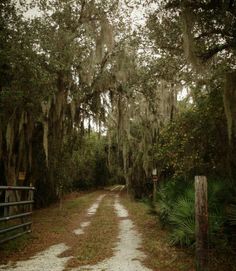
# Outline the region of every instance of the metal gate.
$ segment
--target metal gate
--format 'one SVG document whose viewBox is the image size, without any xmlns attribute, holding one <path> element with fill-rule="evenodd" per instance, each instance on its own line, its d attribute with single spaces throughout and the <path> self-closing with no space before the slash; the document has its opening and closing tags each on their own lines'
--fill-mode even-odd
<svg viewBox="0 0 236 271">
<path fill-rule="evenodd" d="M 11 186 L 0 186 L 0 244 L 4 243 L 8 241 L 19 237 L 27 233 L 31 233 L 32 217 L 32 209 L 34 201 L 33 199 L 35 187 Z"/>
</svg>

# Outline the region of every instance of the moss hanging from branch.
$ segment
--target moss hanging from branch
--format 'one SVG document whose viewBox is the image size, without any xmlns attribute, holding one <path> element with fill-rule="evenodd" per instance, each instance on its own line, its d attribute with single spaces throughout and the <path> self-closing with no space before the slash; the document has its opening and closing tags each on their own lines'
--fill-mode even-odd
<svg viewBox="0 0 236 271">
<path fill-rule="evenodd" d="M 104 54 L 104 50 L 103 41 L 100 35 L 97 39 L 96 44 L 96 63 L 100 63 L 102 61 Z"/>
<path fill-rule="evenodd" d="M 185 7 L 182 13 L 183 27 L 183 45 L 185 54 L 190 63 L 192 63 L 195 69 L 199 70 L 203 68 L 203 64 L 200 58 L 197 56 L 196 51 L 194 37 L 193 33 L 194 21 L 195 21 L 193 12 L 191 10 L 189 7 Z"/>
<path fill-rule="evenodd" d="M 105 14 L 104 14 L 101 19 L 100 23 L 101 29 L 100 33 L 97 38 L 96 45 L 96 63 L 100 63 L 102 60 L 105 54 L 105 48 L 110 54 L 114 46 L 113 28 Z M 106 45 L 106 49 L 105 47 Z"/>
<path fill-rule="evenodd" d="M 22 111 L 19 124 L 19 132 L 20 134 L 23 128 L 24 124 L 27 124 L 27 115 L 25 111 Z"/>
<path fill-rule="evenodd" d="M 43 126 L 43 131 L 44 129 L 43 138 L 43 145 L 46 158 L 46 164 L 48 167 L 48 140 L 49 122 L 49 114 L 51 106 L 51 100 L 47 101 L 43 101 L 41 104 L 41 106 L 43 114 L 43 122 L 42 120 Z"/>
<path fill-rule="evenodd" d="M 21 169 L 25 171 L 26 171 L 26 167 L 25 165 L 26 163 L 24 161 L 24 168 L 22 168 L 23 160 L 27 160 L 25 158 L 27 150 L 26 143 L 27 131 L 25 128 L 28 122 L 27 115 L 28 114 L 24 111 L 22 111 L 19 123 L 19 129 L 18 133 L 19 143 L 18 152 L 17 163 L 17 167 L 16 174 L 18 177 L 18 174 Z"/>
<path fill-rule="evenodd" d="M 101 36 L 103 41 L 107 48 L 108 52 L 111 52 L 113 48 L 114 45 L 113 30 L 112 26 L 109 21 L 106 17 L 104 17 L 101 22 Z"/>
<path fill-rule="evenodd" d="M 157 121 L 163 124 L 167 123 L 171 120 L 172 120 L 174 115 L 176 111 L 177 97 L 177 89 L 178 89 L 176 85 L 173 85 L 168 82 L 162 80 L 158 89 L 158 98 L 156 98 L 156 108 L 158 108 L 159 118 Z M 159 127 L 155 127 L 156 129 Z"/>
<path fill-rule="evenodd" d="M 226 114 L 228 130 L 228 135 L 230 143 L 232 142 L 232 137 L 235 137 L 236 135 L 236 72 L 232 72 L 227 74 L 225 79 L 224 96 L 223 94 L 224 102 L 225 114 Z"/>
<path fill-rule="evenodd" d="M 77 105 L 76 107 L 76 102 L 73 98 L 70 104 L 70 109 L 71 117 L 72 125 L 75 120 L 76 111 Z"/>
<path fill-rule="evenodd" d="M 28 111 L 27 115 L 27 119 L 26 134 L 26 139 L 28 155 L 28 161 L 29 169 L 31 169 L 32 165 L 32 141 L 34 126 L 34 121 L 30 113 Z"/>
<path fill-rule="evenodd" d="M 131 64 L 129 57 L 129 53 L 127 50 L 126 45 L 125 48 L 118 54 L 117 59 L 117 70 L 115 75 L 118 82 L 123 84 L 128 80 L 130 69 L 132 69 Z"/>
<path fill-rule="evenodd" d="M 57 119 L 60 119 L 63 108 L 64 102 L 64 95 L 63 91 L 59 91 L 56 95 L 55 102 L 55 107 Z"/>
<path fill-rule="evenodd" d="M 15 119 L 15 115 L 14 114 L 8 122 L 6 130 L 6 143 L 8 155 L 8 162 L 10 162 L 12 155 L 14 141 L 15 135 L 14 123 Z"/>
<path fill-rule="evenodd" d="M 23 158 L 25 155 L 25 133 L 23 130 L 20 134 L 19 142 L 18 155 L 18 159 L 17 168 L 16 173 L 17 171 L 17 177 L 21 168 Z M 24 169 L 25 171 L 25 168 Z"/>
<path fill-rule="evenodd" d="M 127 145 L 129 145 L 125 142 L 123 142 L 122 152 L 123 160 L 123 166 L 124 176 L 126 181 L 126 185 L 128 188 L 129 184 L 128 168 L 128 162 L 127 164 L 128 159 L 127 154 L 128 154 L 127 149 Z"/>
</svg>

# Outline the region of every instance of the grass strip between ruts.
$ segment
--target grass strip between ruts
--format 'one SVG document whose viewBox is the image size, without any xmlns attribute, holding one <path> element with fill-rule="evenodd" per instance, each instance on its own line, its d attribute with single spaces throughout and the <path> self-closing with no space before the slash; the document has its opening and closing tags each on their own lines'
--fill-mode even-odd
<svg viewBox="0 0 236 271">
<path fill-rule="evenodd" d="M 67 265 L 67 269 L 83 265 L 88 265 L 95 264 L 99 262 L 108 258 L 112 257 L 113 253 L 113 248 L 115 247 L 118 235 L 118 228 L 119 222 L 113 206 L 114 200 L 114 196 L 108 194 L 103 200 L 100 205 L 95 215 L 91 219 L 91 223 L 85 230 L 84 234 L 78 237 L 76 242 L 71 249 L 61 256 L 73 256 L 73 258 L 69 261 Z"/>
</svg>

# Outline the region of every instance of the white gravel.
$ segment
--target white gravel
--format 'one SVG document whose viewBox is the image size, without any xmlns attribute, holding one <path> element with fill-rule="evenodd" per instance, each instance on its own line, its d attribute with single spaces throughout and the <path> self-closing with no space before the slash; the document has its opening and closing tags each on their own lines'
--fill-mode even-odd
<svg viewBox="0 0 236 271">
<path fill-rule="evenodd" d="M 117 197 L 115 203 L 115 204 L 114 206 L 118 217 L 123 218 L 128 218 L 128 212 L 120 203 Z"/>
<path fill-rule="evenodd" d="M 82 222 L 81 225 L 82 228 L 88 227 L 91 223 L 91 221 L 85 221 L 87 222 Z"/>
<path fill-rule="evenodd" d="M 114 250 L 114 256 L 93 266 L 83 266 L 72 270 L 77 271 L 87 270 L 102 271 L 151 271 L 151 270 L 143 266 L 141 262 L 145 257 L 145 254 L 139 250 L 141 243 L 141 237 L 134 227 L 133 222 L 128 217 L 128 212 L 120 202 L 118 197 L 116 197 L 114 207 L 119 218 L 121 218 L 119 225 L 119 240 Z M 25 261 L 19 261 L 16 263 L 9 263 L 9 264 L 0 266 L 0 271 L 63 271 L 67 261 L 72 257 L 59 257 L 60 254 L 69 249 L 69 247 L 62 243 L 52 246 L 46 250 Z M 95 214 L 101 201 L 105 195 L 101 195 L 97 200 L 89 209 L 87 213 L 89 217 Z M 77 229 L 77 234 L 82 234 L 84 229 L 90 225 L 90 221 L 86 221 L 81 224 L 79 229 Z"/>
<path fill-rule="evenodd" d="M 145 254 L 140 251 L 139 248 L 141 245 L 141 238 L 138 232 L 134 229 L 134 225 L 132 221 L 128 217 L 128 213 L 126 209 L 120 203 L 117 197 L 114 206 L 118 217 L 122 218 L 119 225 L 119 240 L 114 251 L 114 256 L 96 265 L 90 266 L 85 266 L 72 270 L 76 271 L 80 270 L 80 271 L 84 270 L 105 271 L 151 271 L 151 270 L 143 266 L 141 262 L 145 257 Z"/>
<path fill-rule="evenodd" d="M 71 257 L 67 257 L 61 258 L 57 257 L 63 252 L 70 248 L 69 247 L 62 243 L 63 244 L 58 244 L 52 246 L 46 250 L 37 254 L 33 257 L 25 261 L 18 261 L 14 266 L 11 262 L 7 265 L 4 265 L 0 266 L 0 270 L 9 271 L 63 271 L 64 267 L 66 263 Z"/>
</svg>

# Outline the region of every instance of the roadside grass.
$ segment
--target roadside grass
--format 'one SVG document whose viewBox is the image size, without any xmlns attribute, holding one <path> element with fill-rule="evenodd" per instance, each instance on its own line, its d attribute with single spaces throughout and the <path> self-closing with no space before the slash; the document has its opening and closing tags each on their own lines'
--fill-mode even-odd
<svg viewBox="0 0 236 271">
<path fill-rule="evenodd" d="M 86 211 L 90 206 L 103 191 L 99 191 L 95 192 L 82 194 L 77 193 L 70 197 L 63 200 L 61 208 L 59 202 L 47 208 L 36 210 L 33 215 L 32 233 L 11 241 L 0 246 L 0 264 L 6 264 L 9 260 L 13 261 L 24 260 L 32 256 L 37 253 L 46 249 L 52 245 L 57 244 L 62 242 L 67 243 L 68 239 L 73 239 L 74 235 L 72 231 L 78 226 Z"/>
<path fill-rule="evenodd" d="M 116 244 L 118 233 L 118 219 L 113 207 L 114 200 L 112 196 L 108 194 L 103 200 L 100 205 L 95 215 L 91 219 L 91 224 L 85 229 L 85 233 L 82 235 L 77 237 L 76 241 L 70 249 L 60 256 L 74 256 L 68 262 L 66 270 L 76 267 L 84 265 L 88 265 L 95 264 L 99 262 L 108 258 L 112 257 L 113 253 L 113 249 Z"/>
<path fill-rule="evenodd" d="M 22 250 L 27 244 L 30 240 L 31 239 L 30 235 L 24 235 L 20 237 L 5 244 L 4 243 L 4 254 L 6 254 L 14 252 L 18 252 Z M 0 256 L 2 251 L 0 250 Z M 2 249 L 3 245 L 2 245 L 1 249 Z"/>
<path fill-rule="evenodd" d="M 150 211 L 150 206 L 143 202 L 139 202 L 131 200 L 126 196 L 124 195 L 120 198 L 125 207 L 128 209 L 130 217 L 134 222 L 142 236 L 143 244 L 142 242 L 142 247 L 147 256 L 144 261 L 144 264 L 155 271 L 194 271 L 194 256 L 191 250 L 178 249 L 169 245 L 168 242 L 168 233 L 164 230 L 161 227 L 156 216 L 153 215 Z"/>
<path fill-rule="evenodd" d="M 62 226 L 59 226 L 55 225 L 54 227 L 54 224 L 50 230 L 51 232 L 58 233 L 58 234 L 61 233 L 65 233 L 66 231 L 66 227 Z"/>
</svg>

